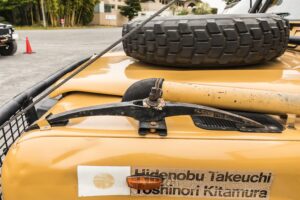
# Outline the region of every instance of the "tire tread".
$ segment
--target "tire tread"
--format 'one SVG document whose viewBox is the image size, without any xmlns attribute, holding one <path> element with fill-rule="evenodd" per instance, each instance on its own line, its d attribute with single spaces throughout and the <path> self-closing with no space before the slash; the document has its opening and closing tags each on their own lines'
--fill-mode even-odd
<svg viewBox="0 0 300 200">
<path fill-rule="evenodd" d="M 166 20 L 158 19 L 154 19 L 152 23 L 149 23 L 139 31 L 123 41 L 123 46 L 127 55 L 148 63 L 162 65 L 191 67 L 189 66 L 234 66 L 254 64 L 265 62 L 276 58 L 283 54 L 287 48 L 289 33 L 289 25 L 287 21 L 276 15 L 269 14 L 249 15 L 234 16 L 226 15 L 226 18 L 218 17 L 210 15 L 198 19 L 185 17 L 181 18 L 178 17 L 174 18 L 170 17 Z M 141 23 L 136 21 L 123 26 L 123 35 L 127 33 Z"/>
</svg>

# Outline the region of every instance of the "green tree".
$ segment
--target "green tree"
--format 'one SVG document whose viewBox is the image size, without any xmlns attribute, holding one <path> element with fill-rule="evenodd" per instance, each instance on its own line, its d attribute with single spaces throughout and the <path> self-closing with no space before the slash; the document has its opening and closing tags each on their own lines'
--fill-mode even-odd
<svg viewBox="0 0 300 200">
<path fill-rule="evenodd" d="M 65 25 L 68 26 L 83 25 L 88 24 L 92 21 L 94 13 L 94 8 L 96 4 L 100 0 L 0 0 L 0 15 L 6 19 L 11 23 L 18 25 L 27 25 L 42 24 L 43 16 L 44 14 L 48 25 L 53 26 L 60 26 L 60 19 L 65 19 Z"/>
<path fill-rule="evenodd" d="M 1 16 L 6 18 L 10 23 L 16 23 L 26 25 L 33 24 L 35 16 L 34 11 L 35 5 L 37 4 L 37 0 L 0 0 L 0 14 Z"/>
<path fill-rule="evenodd" d="M 212 8 L 208 5 L 210 4 L 199 2 L 198 2 L 194 8 L 193 6 L 193 11 L 192 9 L 193 14 L 197 15 L 212 14 Z"/>
<path fill-rule="evenodd" d="M 51 24 L 53 26 L 57 26 L 58 24 L 59 18 L 58 13 L 60 4 L 59 0 L 45 0 L 46 6 L 45 6 L 47 11 L 48 21 L 49 19 L 49 24 Z"/>
<path fill-rule="evenodd" d="M 188 15 L 189 14 L 189 10 L 186 8 L 181 8 L 177 14 L 178 15 Z"/>
<path fill-rule="evenodd" d="M 141 7 L 140 2 L 139 0 L 126 0 L 125 2 L 126 6 L 121 7 L 120 10 L 121 15 L 122 15 L 128 18 L 130 22 L 135 16 L 138 16 L 138 12 L 141 11 Z"/>
<path fill-rule="evenodd" d="M 97 0 L 83 0 L 83 4 L 81 5 L 79 11 L 78 9 L 77 18 L 77 23 L 80 24 L 86 25 L 90 23 L 93 19 L 94 15 L 94 10 L 96 3 L 100 2 Z"/>
</svg>

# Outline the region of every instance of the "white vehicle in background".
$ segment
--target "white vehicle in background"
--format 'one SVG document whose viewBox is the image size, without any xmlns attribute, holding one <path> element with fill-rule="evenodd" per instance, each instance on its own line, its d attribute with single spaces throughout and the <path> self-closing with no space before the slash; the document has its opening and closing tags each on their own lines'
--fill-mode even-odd
<svg viewBox="0 0 300 200">
<path fill-rule="evenodd" d="M 256 0 L 258 1 L 252 0 L 236 0 L 231 3 L 232 4 L 227 5 L 223 12 L 223 14 L 236 14 L 257 13 L 268 13 L 277 14 L 281 15 L 287 19 L 293 21 L 299 21 L 300 17 L 299 7 L 297 6 L 298 0 Z"/>
<path fill-rule="evenodd" d="M 18 34 L 15 33 L 15 30 L 12 25 L 5 24 L 1 24 L 0 22 L 0 55 L 5 56 L 10 56 L 15 54 L 17 50 L 17 44 L 16 39 L 18 39 Z"/>
</svg>

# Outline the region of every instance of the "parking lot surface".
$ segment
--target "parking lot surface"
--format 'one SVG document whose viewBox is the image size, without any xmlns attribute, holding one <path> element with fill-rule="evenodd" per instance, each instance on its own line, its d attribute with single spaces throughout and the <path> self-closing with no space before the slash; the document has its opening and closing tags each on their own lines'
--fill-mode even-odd
<svg viewBox="0 0 300 200">
<path fill-rule="evenodd" d="M 121 28 L 94 28 L 90 29 L 76 29 L 54 30 L 43 30 L 17 31 L 19 35 L 18 44 L 18 52 L 13 56 L 6 57 L 0 56 L 0 105 L 1 105 L 19 93 L 30 87 L 39 81 L 44 79 L 59 69 L 63 67 L 100 51 L 106 47 L 121 36 Z M 26 37 L 29 38 L 32 48 L 35 53 L 30 55 L 24 54 Z"/>
</svg>

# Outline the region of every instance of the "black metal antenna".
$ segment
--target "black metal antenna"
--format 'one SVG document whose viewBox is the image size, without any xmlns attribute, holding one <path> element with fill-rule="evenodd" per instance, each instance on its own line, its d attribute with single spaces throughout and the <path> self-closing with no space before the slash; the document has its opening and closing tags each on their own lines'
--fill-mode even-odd
<svg viewBox="0 0 300 200">
<path fill-rule="evenodd" d="M 159 10 L 136 27 L 127 33 L 121 38 L 116 41 L 112 44 L 99 53 L 93 56 L 85 63 L 63 80 L 55 85 L 46 92 L 43 94 L 21 111 L 17 113 L 7 121 L 0 127 L 0 130 L 10 123 L 12 121 L 16 119 L 21 115 L 25 113 L 29 110 L 36 104 L 45 98 L 55 90 L 57 89 L 68 81 L 79 73 L 85 69 L 97 60 L 116 46 L 124 40 L 130 36 L 145 25 L 147 23 L 160 14 L 168 8 L 173 4 L 179 0 L 173 0 Z"/>
</svg>

